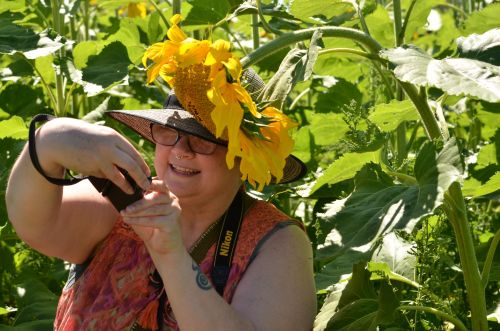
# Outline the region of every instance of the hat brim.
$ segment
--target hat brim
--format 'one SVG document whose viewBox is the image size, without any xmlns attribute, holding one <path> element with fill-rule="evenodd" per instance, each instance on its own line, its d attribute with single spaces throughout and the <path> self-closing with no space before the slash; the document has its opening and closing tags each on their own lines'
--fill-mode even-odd
<svg viewBox="0 0 500 331">
<path fill-rule="evenodd" d="M 105 112 L 107 115 L 129 127 L 150 142 L 154 143 L 151 133 L 151 124 L 155 123 L 182 131 L 216 143 L 220 145 L 227 146 L 227 141 L 216 138 L 209 130 L 204 127 L 188 112 L 181 108 L 167 108 L 165 109 L 135 110 L 113 110 Z M 278 183 L 273 178 L 272 183 L 275 184 L 286 184 L 297 180 L 303 177 L 307 170 L 305 164 L 293 155 L 288 155 L 285 166 L 283 170 L 283 176 Z"/>
</svg>

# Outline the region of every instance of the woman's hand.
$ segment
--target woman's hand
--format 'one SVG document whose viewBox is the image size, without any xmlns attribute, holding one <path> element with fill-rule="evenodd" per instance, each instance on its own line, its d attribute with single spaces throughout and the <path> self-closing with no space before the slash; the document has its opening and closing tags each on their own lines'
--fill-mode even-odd
<svg viewBox="0 0 500 331">
<path fill-rule="evenodd" d="M 132 226 L 133 229 L 144 242 L 149 251 L 152 256 L 167 255 L 171 253 L 176 253 L 180 250 L 184 250 L 179 222 L 181 210 L 177 197 L 170 192 L 164 182 L 153 178 L 150 188 L 150 192 L 146 193 L 144 198 L 134 203 L 121 212 L 124 221 Z"/>
<path fill-rule="evenodd" d="M 150 173 L 148 166 L 139 153 L 127 140 L 114 130 L 108 127 L 91 124 L 80 120 L 65 118 L 59 118 L 48 122 L 38 130 L 36 149 L 43 169 L 49 176 L 60 173 L 62 168 L 69 169 L 82 174 L 109 179 L 125 192 L 132 193 L 132 188 L 118 168 L 126 170 L 135 181 L 145 190 L 150 186 L 147 177 Z"/>
</svg>

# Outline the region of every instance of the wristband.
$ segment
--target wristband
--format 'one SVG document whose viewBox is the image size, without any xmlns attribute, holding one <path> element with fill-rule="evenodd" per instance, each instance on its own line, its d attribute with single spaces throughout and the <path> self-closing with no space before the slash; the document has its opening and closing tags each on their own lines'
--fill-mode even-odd
<svg viewBox="0 0 500 331">
<path fill-rule="evenodd" d="M 48 176 L 44 171 L 40 165 L 36 150 L 35 138 L 36 124 L 38 122 L 43 122 L 51 120 L 55 118 L 54 116 L 47 114 L 37 114 L 32 118 L 29 129 L 29 137 L 28 146 L 30 158 L 33 165 L 36 170 L 48 181 L 53 184 L 60 186 L 72 185 L 77 183 L 84 179 L 88 177 L 83 177 L 79 178 L 71 176 L 71 178 L 56 178 Z"/>
</svg>

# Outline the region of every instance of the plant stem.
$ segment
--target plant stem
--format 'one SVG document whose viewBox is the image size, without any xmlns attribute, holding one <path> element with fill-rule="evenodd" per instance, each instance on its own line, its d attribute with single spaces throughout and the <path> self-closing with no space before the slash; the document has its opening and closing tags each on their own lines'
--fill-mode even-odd
<svg viewBox="0 0 500 331">
<path fill-rule="evenodd" d="M 253 14 L 251 15 L 252 19 L 252 32 L 253 44 L 253 48 L 256 49 L 258 48 L 260 44 L 259 35 L 258 22 L 259 24 L 259 18 L 258 14 Z"/>
<path fill-rule="evenodd" d="M 468 331 L 468 330 L 464 324 L 457 318 L 439 310 L 434 308 L 423 306 L 417 306 L 403 305 L 396 308 L 399 310 L 411 310 L 428 312 L 440 317 L 454 324 L 457 329 L 457 330 L 464 331 Z"/>
<path fill-rule="evenodd" d="M 445 194 L 443 207 L 453 227 L 456 238 L 468 298 L 471 315 L 472 331 L 488 331 L 487 315 L 484 290 L 475 253 L 474 246 L 467 218 L 466 208 L 460 187 L 459 182 L 454 182 Z"/>
<path fill-rule="evenodd" d="M 168 21 L 155 1 L 151 0 L 148 0 L 149 3 L 154 7 L 156 11 L 160 16 L 160 17 L 166 26 L 168 30 L 169 27 L 170 29 L 170 25 Z M 177 9 L 177 7 L 174 7 L 173 9 L 173 13 L 175 14 Z M 174 0 L 173 6 L 175 6 L 175 2 Z M 180 12 L 180 5 L 179 7 L 179 14 Z"/>
<path fill-rule="evenodd" d="M 500 228 L 495 234 L 495 235 L 489 247 L 486 259 L 484 263 L 483 269 L 481 274 L 483 290 L 485 290 L 488 283 L 489 275 L 492 263 L 495 253 L 498 244 L 500 240 Z"/>
<path fill-rule="evenodd" d="M 268 24 L 263 15 L 262 9 L 261 2 L 260 0 L 256 0 L 258 14 L 258 18 L 259 17 L 263 27 L 266 32 L 273 33 L 277 35 L 281 35 L 282 33 L 280 30 L 276 29 L 275 29 Z"/>
<path fill-rule="evenodd" d="M 45 88 L 46 89 L 50 99 L 53 104 L 55 110 L 56 108 L 57 110 L 57 101 L 50 87 L 45 80 L 43 76 L 36 66 L 32 63 L 31 62 L 31 61 L 24 57 L 24 58 L 26 61 L 33 69 L 38 75 L 42 84 Z"/>
<path fill-rule="evenodd" d="M 173 0 L 172 3 L 172 7 L 173 15 L 182 13 L 181 12 L 181 0 Z"/>
<path fill-rule="evenodd" d="M 433 113 L 427 101 L 425 96 L 419 94 L 417 88 L 412 84 L 399 81 L 403 89 L 415 105 L 420 116 L 427 134 L 430 139 L 438 139 L 443 138 L 439 126 Z"/>
<path fill-rule="evenodd" d="M 58 73 L 56 69 L 56 78 L 55 76 L 57 102 L 54 111 L 56 116 L 64 116 L 65 108 L 64 89 L 64 85 L 61 67 L 59 67 Z M 54 28 L 58 34 L 62 36 L 63 28 L 61 24 L 61 17 L 59 11 L 60 5 L 58 0 L 51 0 L 51 4 Z M 61 62 L 64 57 L 63 46 L 58 52 Z"/>
<path fill-rule="evenodd" d="M 320 30 L 323 37 L 335 37 L 351 39 L 360 43 L 368 48 L 370 52 L 378 59 L 378 53 L 382 47 L 377 41 L 361 31 L 354 29 L 342 27 L 321 27 L 317 28 L 310 28 L 287 33 L 280 36 L 255 50 L 250 54 L 241 59 L 241 63 L 244 68 L 254 64 L 275 53 L 282 49 L 300 41 L 306 40 L 311 38 L 316 30 Z"/>
<path fill-rule="evenodd" d="M 402 24 L 401 5 L 401 1 L 399 0 L 394 0 L 393 3 L 394 25 L 395 46 L 398 47 L 403 44 L 404 40 L 404 35 L 402 35 Z"/>
</svg>

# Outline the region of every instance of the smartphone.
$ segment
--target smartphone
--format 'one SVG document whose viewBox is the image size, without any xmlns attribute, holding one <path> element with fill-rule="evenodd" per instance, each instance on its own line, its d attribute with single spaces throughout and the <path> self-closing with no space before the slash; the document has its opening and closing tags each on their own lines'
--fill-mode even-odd
<svg viewBox="0 0 500 331">
<path fill-rule="evenodd" d="M 134 202 L 139 200 L 143 198 L 145 192 L 132 178 L 125 170 L 119 168 L 120 171 L 131 185 L 134 191 L 131 195 L 123 191 L 111 181 L 108 179 L 100 178 L 91 176 L 88 178 L 95 188 L 105 197 L 113 204 L 117 211 L 121 211 Z M 151 178 L 148 179 L 151 181 Z"/>
</svg>

